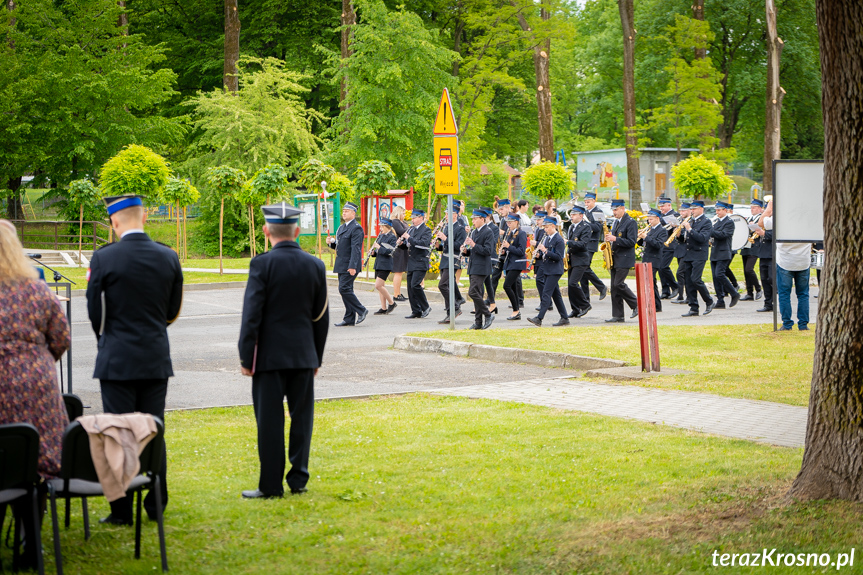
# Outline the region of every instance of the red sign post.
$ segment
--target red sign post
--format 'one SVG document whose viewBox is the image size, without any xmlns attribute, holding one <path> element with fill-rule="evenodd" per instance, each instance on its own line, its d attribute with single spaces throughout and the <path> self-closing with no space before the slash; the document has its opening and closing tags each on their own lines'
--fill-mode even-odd
<svg viewBox="0 0 863 575">
<path fill-rule="evenodd" d="M 639 329 L 642 365 L 642 372 L 660 371 L 660 360 L 659 356 L 655 299 L 653 287 L 653 272 L 651 263 L 636 263 L 635 267 L 639 318 Z"/>
</svg>

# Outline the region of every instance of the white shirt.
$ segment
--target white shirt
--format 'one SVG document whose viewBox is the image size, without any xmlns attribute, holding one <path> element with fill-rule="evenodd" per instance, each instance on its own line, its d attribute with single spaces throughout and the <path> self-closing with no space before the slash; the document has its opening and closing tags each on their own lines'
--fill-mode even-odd
<svg viewBox="0 0 863 575">
<path fill-rule="evenodd" d="M 121 234 L 121 240 L 125 237 L 130 234 L 139 233 L 145 233 L 143 229 L 131 229 L 126 231 Z"/>
<path fill-rule="evenodd" d="M 810 257 L 812 245 L 809 243 L 784 243 L 776 243 L 776 265 L 787 271 L 802 271 L 808 269 L 811 263 L 811 257 Z M 773 224 L 773 217 L 765 217 L 763 220 L 765 230 L 772 230 Z"/>
</svg>

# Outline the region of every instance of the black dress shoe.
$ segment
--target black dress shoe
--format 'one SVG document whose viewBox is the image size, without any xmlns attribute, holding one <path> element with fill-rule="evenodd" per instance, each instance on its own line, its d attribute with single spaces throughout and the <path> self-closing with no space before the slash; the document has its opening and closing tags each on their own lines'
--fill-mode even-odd
<svg viewBox="0 0 863 575">
<path fill-rule="evenodd" d="M 750 294 L 746 294 L 740 298 L 740 301 L 754 301 L 754 297 Z"/>
<path fill-rule="evenodd" d="M 388 314 L 392 312 L 397 306 L 397 305 L 394 300 L 393 304 L 387 306 L 386 314 Z"/>
<path fill-rule="evenodd" d="M 388 313 L 387 309 L 385 309 L 381 308 L 373 313 L 373 315 L 384 315 Z"/>
<path fill-rule="evenodd" d="M 726 305 L 725 305 L 724 301 L 718 301 L 713 305 L 712 309 L 726 309 Z"/>
<path fill-rule="evenodd" d="M 691 317 L 698 316 L 699 314 L 698 310 L 690 310 L 686 313 L 681 315 L 683 316 L 681 317 Z"/>
<path fill-rule="evenodd" d="M 758 312 L 772 312 L 774 308 L 766 306 L 756 310 Z"/>
<path fill-rule="evenodd" d="M 299 495 L 307 492 L 308 491 L 306 487 L 302 487 L 300 488 L 291 488 L 291 490 L 290 491 L 292 495 Z"/>
<path fill-rule="evenodd" d="M 281 498 L 283 494 L 266 494 L 257 489 L 253 490 L 246 490 L 242 491 L 242 497 L 248 499 L 254 499 L 259 498 L 264 499 Z"/>
<path fill-rule="evenodd" d="M 763 291 L 757 291 L 755 297 L 755 299 L 756 301 L 762 299 L 763 295 Z"/>
<path fill-rule="evenodd" d="M 589 305 L 589 306 L 579 312 L 575 317 L 578 318 L 584 317 L 592 308 L 593 307 Z"/>
<path fill-rule="evenodd" d="M 604 323 L 625 323 L 625 322 L 624 318 L 620 317 L 613 317 L 604 321 L 606 322 Z"/>
<path fill-rule="evenodd" d="M 364 308 L 364 310 L 358 313 L 357 316 L 356 323 L 357 325 L 363 322 L 366 318 L 368 314 L 368 310 Z"/>
<path fill-rule="evenodd" d="M 607 296 L 608 292 L 608 288 L 604 285 L 600 290 L 599 300 L 601 301 L 602 300 Z"/>
<path fill-rule="evenodd" d="M 568 315 L 569 318 L 573 318 L 577 317 L 578 311 L 577 309 L 573 308 L 572 312 Z"/>
<path fill-rule="evenodd" d="M 403 294 L 400 294 L 393 297 L 394 301 L 398 302 L 402 302 L 407 301 L 407 300 Z"/>
<path fill-rule="evenodd" d="M 672 290 L 672 292 L 670 294 L 668 299 L 673 299 L 679 296 L 680 292 L 680 288 L 679 288 Z"/>
<path fill-rule="evenodd" d="M 673 299 L 672 298 L 671 303 L 676 304 L 686 304 L 688 303 L 687 300 L 683 299 Z"/>
<path fill-rule="evenodd" d="M 551 325 L 558 327 L 556 326 L 561 326 L 570 325 L 570 321 L 569 321 L 568 317 L 561 317 L 558 321 Z"/>
<path fill-rule="evenodd" d="M 99 520 L 100 524 L 112 525 L 127 526 L 132 526 L 133 522 L 132 518 L 125 518 L 109 514 L 108 516 Z"/>
<path fill-rule="evenodd" d="M 466 329 L 470 330 L 481 330 L 483 325 L 475 323 L 473 324 Z"/>
<path fill-rule="evenodd" d="M 337 323 L 334 325 L 338 327 L 349 326 L 354 326 L 355 324 L 351 322 L 342 321 L 342 322 Z"/>
<path fill-rule="evenodd" d="M 450 323 L 450 318 L 448 314 L 445 318 L 437 322 L 438 324 L 442 324 L 441 325 Z"/>
<path fill-rule="evenodd" d="M 422 311 L 420 318 L 426 318 L 431 312 L 431 308 L 429 307 Z"/>
<path fill-rule="evenodd" d="M 637 307 L 632 309 L 632 312 L 630 316 L 631 319 L 634 318 L 638 317 L 638 309 Z"/>
<path fill-rule="evenodd" d="M 482 327 L 483 330 L 488 329 L 491 325 L 494 320 L 494 315 L 492 314 L 488 314 L 490 315 L 486 318 L 485 322 Z"/>
<path fill-rule="evenodd" d="M 541 307 L 537 307 L 536 306 L 535 311 L 541 311 Z"/>
<path fill-rule="evenodd" d="M 542 324 L 542 320 L 537 317 L 529 317 L 531 318 L 527 318 L 527 321 L 534 325 L 540 328 Z"/>
<path fill-rule="evenodd" d="M 505 318 L 510 321 L 521 320 L 521 314 L 520 312 L 516 314 L 516 315 Z"/>
<path fill-rule="evenodd" d="M 715 301 L 708 303 L 705 310 L 704 314 L 702 315 L 707 315 L 711 313 L 716 306 L 717 305 Z"/>
<path fill-rule="evenodd" d="M 729 308 L 733 308 L 741 299 L 741 297 L 738 292 L 732 292 L 731 295 L 731 301 L 729 304 Z"/>
<path fill-rule="evenodd" d="M 405 316 L 405 319 L 410 319 L 419 318 L 422 316 L 419 314 L 412 314 L 408 316 Z"/>
<path fill-rule="evenodd" d="M 664 295 L 663 293 L 660 297 L 661 300 L 670 299 L 670 294 L 666 293 Z"/>
<path fill-rule="evenodd" d="M 461 314 L 462 316 L 462 310 L 457 305 L 456 310 L 456 312 L 455 317 L 458 318 Z"/>
</svg>

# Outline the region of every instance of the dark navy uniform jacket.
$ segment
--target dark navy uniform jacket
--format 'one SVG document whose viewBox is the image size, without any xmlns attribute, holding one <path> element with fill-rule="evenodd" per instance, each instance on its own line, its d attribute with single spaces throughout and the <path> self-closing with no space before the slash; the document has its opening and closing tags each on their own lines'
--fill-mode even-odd
<svg viewBox="0 0 863 575">
<path fill-rule="evenodd" d="M 428 271 L 431 251 L 432 230 L 424 223 L 417 226 L 412 226 L 408 231 L 408 236 L 398 248 L 408 250 L 408 262 L 406 271 L 410 272 L 415 271 Z"/>
<path fill-rule="evenodd" d="M 683 261 L 708 261 L 708 243 L 711 236 L 713 227 L 709 218 L 702 214 L 699 218 L 690 220 L 692 228 L 688 231 L 684 228 L 681 232 L 685 239 L 686 252 Z"/>
<path fill-rule="evenodd" d="M 388 232 L 380 235 L 376 238 L 376 242 L 381 246 L 374 251 L 375 260 L 374 271 L 393 271 L 393 255 L 397 238 L 393 232 Z"/>
<path fill-rule="evenodd" d="M 495 252 L 495 248 L 497 240 L 497 228 L 491 228 L 486 225 L 472 232 L 471 236 L 475 243 L 474 247 L 467 250 L 469 256 L 468 271 L 468 275 L 482 275 L 487 276 L 492 274 L 492 256 L 496 256 Z"/>
<path fill-rule="evenodd" d="M 594 217 L 594 214 L 603 214 L 602 209 L 595 205 L 592 210 L 586 211 L 584 221 L 587 221 L 592 230 L 592 237 L 588 248 L 591 253 L 594 253 L 598 251 L 598 247 L 600 242 L 604 241 L 603 234 L 603 224 Z"/>
<path fill-rule="evenodd" d="M 564 260 L 566 249 L 566 243 L 560 233 L 556 233 L 547 240 L 545 245 L 547 250 L 543 259 L 542 270 L 546 276 L 563 275 L 564 271 Z"/>
<path fill-rule="evenodd" d="M 668 237 L 668 232 L 661 223 L 654 228 L 651 229 L 643 240 L 638 240 L 638 245 L 643 245 L 642 260 L 643 263 L 651 263 L 654 270 L 658 270 L 661 264 L 663 258 L 664 244 Z"/>
<path fill-rule="evenodd" d="M 735 229 L 734 221 L 727 215 L 723 220 L 719 220 L 713 225 L 711 235 L 714 241 L 711 251 L 710 257 L 710 261 L 715 261 L 732 260 L 731 242 Z"/>
<path fill-rule="evenodd" d="M 623 217 L 612 225 L 611 234 L 617 237 L 611 245 L 613 260 L 613 267 L 621 269 L 624 268 L 633 268 L 635 264 L 635 247 L 637 239 L 638 229 L 637 223 L 629 214 L 624 213 Z"/>
<path fill-rule="evenodd" d="M 676 249 L 678 245 L 678 241 L 674 240 L 667 248 L 663 244 L 662 251 L 665 255 L 671 255 L 676 256 Z M 664 227 L 667 225 L 664 221 L 664 217 L 673 216 L 680 220 L 680 214 L 672 209 L 668 213 L 664 214 L 660 219 L 661 221 L 660 225 Z M 668 236 L 674 228 L 669 229 L 671 230 L 666 230 L 666 236 Z M 681 252 L 681 256 L 685 252 L 685 248 Z"/>
<path fill-rule="evenodd" d="M 93 378 L 111 380 L 167 379 L 173 375 L 167 328 L 178 316 L 181 308 L 183 279 L 181 267 L 176 253 L 166 246 L 156 243 L 143 233 L 130 233 L 118 242 L 105 246 L 94 253 L 90 263 L 90 276 L 86 294 L 89 317 L 99 342 Z"/>
<path fill-rule="evenodd" d="M 342 224 L 336 232 L 335 241 L 336 257 L 333 271 L 336 273 L 347 273 L 349 269 L 360 271 L 363 257 L 362 248 L 364 233 L 360 224 L 354 219 L 349 222 Z"/>
<path fill-rule="evenodd" d="M 525 255 L 527 244 L 527 233 L 518 229 L 516 233 L 510 233 L 509 247 L 506 250 L 505 255 L 504 270 L 507 271 L 515 270 L 524 271 L 527 269 L 527 260 Z"/>
<path fill-rule="evenodd" d="M 577 267 L 590 266 L 594 252 L 591 252 L 589 247 L 592 243 L 594 230 L 591 224 L 584 219 L 576 224 L 570 225 L 567 236 L 567 247 L 569 255 L 571 269 Z"/>
<path fill-rule="evenodd" d="M 242 366 L 258 372 L 286 369 L 313 369 L 321 366 L 328 329 L 329 321 L 325 266 L 322 261 L 304 252 L 296 241 L 281 241 L 269 251 L 252 259 L 245 293 L 238 347 Z"/>
<path fill-rule="evenodd" d="M 467 235 L 465 227 L 459 218 L 453 224 L 453 241 L 454 269 L 460 269 L 460 260 L 459 253 Z M 437 248 L 441 252 L 440 265 L 440 270 L 448 269 L 449 261 L 448 252 L 449 236 L 446 240 L 440 242 Z M 448 230 L 448 224 L 443 227 L 443 234 L 446 235 Z"/>
</svg>

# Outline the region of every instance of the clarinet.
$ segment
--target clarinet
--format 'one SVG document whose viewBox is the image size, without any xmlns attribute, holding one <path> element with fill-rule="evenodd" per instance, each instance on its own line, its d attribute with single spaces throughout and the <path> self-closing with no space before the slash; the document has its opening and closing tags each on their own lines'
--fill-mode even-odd
<svg viewBox="0 0 863 575">
<path fill-rule="evenodd" d="M 499 251 L 499 256 L 497 261 L 494 266 L 496 269 L 500 269 L 504 267 L 506 259 L 508 255 L 508 248 L 501 248 Z M 507 230 L 507 232 L 504 237 L 502 243 L 506 243 L 510 241 L 512 232 L 511 230 Z"/>
</svg>

